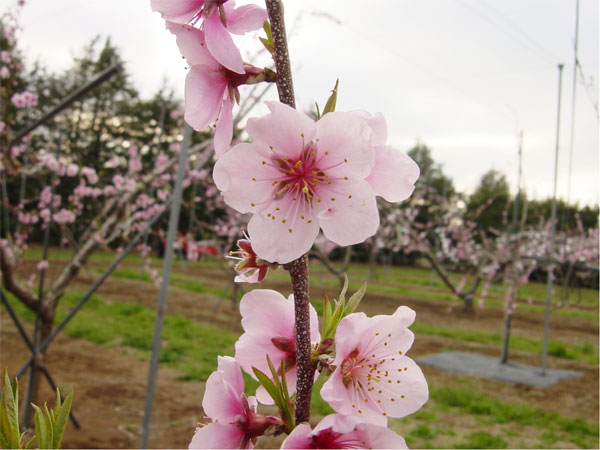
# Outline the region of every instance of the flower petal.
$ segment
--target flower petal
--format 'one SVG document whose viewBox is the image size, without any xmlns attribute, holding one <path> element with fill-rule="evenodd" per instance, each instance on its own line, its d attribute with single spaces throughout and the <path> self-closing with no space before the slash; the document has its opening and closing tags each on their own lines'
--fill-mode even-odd
<svg viewBox="0 0 600 450">
<path fill-rule="evenodd" d="M 160 12 L 164 19 L 174 22 L 184 24 L 191 20 L 201 9 L 204 3 L 204 0 L 151 0 L 151 6 L 153 11 Z"/>
<path fill-rule="evenodd" d="M 373 115 L 372 115 L 366 111 L 360 110 L 352 111 L 352 112 L 365 120 L 371 129 L 373 133 L 373 146 L 382 146 L 386 144 L 387 138 L 387 124 L 383 115 L 379 112 Z"/>
<path fill-rule="evenodd" d="M 223 97 L 226 86 L 226 82 L 219 73 L 204 65 L 196 65 L 191 68 L 186 78 L 185 87 L 185 121 L 196 130 L 200 131 L 216 120 L 223 101 Z"/>
<path fill-rule="evenodd" d="M 201 427 L 197 427 L 195 433 L 189 446 L 189 449 L 234 449 L 239 448 L 245 434 L 237 428 L 234 424 L 214 422 Z M 254 448 L 250 442 L 250 446 L 245 448 Z"/>
<path fill-rule="evenodd" d="M 232 71 L 241 74 L 245 73 L 243 62 L 239 49 L 235 45 L 229 33 L 224 27 L 217 10 L 204 19 L 204 29 L 206 42 L 208 49 L 215 59 L 222 65 Z"/>
<path fill-rule="evenodd" d="M 408 448 L 403 437 L 386 427 L 378 426 L 367 423 L 361 423 L 356 426 L 353 434 L 358 442 L 366 442 L 369 448 L 386 449 L 406 449 Z"/>
<path fill-rule="evenodd" d="M 320 225 L 326 238 L 331 241 L 342 246 L 357 244 L 363 242 L 369 237 L 375 234 L 379 225 L 379 215 L 375 195 L 369 184 L 363 180 L 343 187 L 343 191 L 326 191 L 327 208 L 318 215 Z"/>
<path fill-rule="evenodd" d="M 239 366 L 230 356 L 223 358 L 219 358 L 219 365 L 218 370 L 212 373 L 207 380 L 205 392 L 202 403 L 204 411 L 212 420 L 232 421 L 236 415 L 243 414 L 243 408 L 241 402 L 241 396 L 244 391 L 244 387 L 243 380 Z"/>
<path fill-rule="evenodd" d="M 221 113 L 217 121 L 214 137 L 214 146 L 217 157 L 221 156 L 230 146 L 233 134 L 232 102 L 228 99 L 223 101 Z"/>
<path fill-rule="evenodd" d="M 402 152 L 391 147 L 375 147 L 375 163 L 369 175 L 366 180 L 373 188 L 375 194 L 380 196 L 389 202 L 398 202 L 404 200 L 410 196 L 414 189 L 414 184 L 420 175 L 420 170 L 417 164 L 408 156 Z"/>
<path fill-rule="evenodd" d="M 268 156 L 267 152 L 260 146 L 250 143 L 242 143 L 236 145 L 221 155 L 215 164 L 213 171 L 213 178 L 218 189 L 222 191 L 226 203 L 238 211 L 243 213 L 259 211 L 266 200 L 273 196 L 272 180 L 280 175 L 279 170 L 266 163 Z M 252 243 L 254 248 L 254 240 Z"/>
<path fill-rule="evenodd" d="M 284 449 L 309 449 L 314 448 L 310 445 L 312 445 L 312 436 L 313 434 L 309 424 L 302 423 L 297 425 L 289 435 L 283 442 L 281 448 Z"/>
<path fill-rule="evenodd" d="M 267 18 L 267 13 L 265 9 L 254 5 L 245 5 L 238 8 L 227 8 L 229 3 L 225 3 L 227 22 L 227 28 L 230 33 L 241 35 L 247 32 L 256 30 L 262 27 Z"/>
<path fill-rule="evenodd" d="M 317 131 L 317 143 L 320 169 L 330 176 L 342 177 L 346 176 L 353 180 L 362 180 L 368 176 L 373 166 L 375 157 L 371 142 L 372 138 L 372 132 L 365 120 L 353 113 L 339 112 L 333 112 L 325 115 L 316 123 Z"/>
<path fill-rule="evenodd" d="M 248 224 L 248 233 L 252 242 L 254 250 L 259 257 L 267 261 L 285 264 L 298 258 L 310 250 L 319 232 L 319 224 L 317 220 L 305 219 L 300 218 L 301 213 L 292 206 L 303 201 L 302 199 L 295 201 L 285 198 L 278 203 L 281 207 L 280 215 L 276 216 L 265 211 L 255 214 Z M 271 214 L 270 218 L 267 214 Z"/>
<path fill-rule="evenodd" d="M 207 49 L 205 44 L 204 33 L 200 30 L 189 25 L 166 21 L 166 28 L 176 36 L 176 41 L 180 51 L 187 61 L 190 66 L 201 64 L 211 67 L 213 70 L 217 70 L 219 66 L 218 62 L 214 58 Z"/>
<path fill-rule="evenodd" d="M 388 360 L 380 366 L 380 371 L 387 371 L 390 375 L 390 379 L 387 381 L 382 398 L 382 405 L 389 417 L 394 417 L 399 418 L 413 413 L 421 408 L 428 401 L 428 386 L 424 376 L 419 366 L 410 357 L 398 357 L 394 361 Z"/>
<path fill-rule="evenodd" d="M 263 145 L 267 148 L 272 147 L 272 151 L 281 157 L 287 157 L 293 159 L 297 159 L 305 147 L 315 136 L 316 130 L 314 121 L 305 114 L 294 109 L 289 106 L 279 102 L 265 102 L 271 113 L 259 118 L 250 118 L 247 122 L 247 131 L 254 139 L 255 143 Z"/>
</svg>

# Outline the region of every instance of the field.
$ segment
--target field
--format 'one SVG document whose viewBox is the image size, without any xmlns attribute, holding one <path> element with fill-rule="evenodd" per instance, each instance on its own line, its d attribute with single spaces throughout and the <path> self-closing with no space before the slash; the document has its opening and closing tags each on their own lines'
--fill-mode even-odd
<svg viewBox="0 0 600 450">
<path fill-rule="evenodd" d="M 577 370 L 582 376 L 542 389 L 453 374 L 422 367 L 430 387 L 430 400 L 419 412 L 405 419 L 392 419 L 389 426 L 404 436 L 411 448 L 598 448 L 598 291 L 584 290 L 572 293 L 579 303 L 552 311 L 549 367 Z M 127 448 L 138 447 L 158 290 L 146 276 L 139 280 L 140 261 L 135 255 L 128 258 L 102 286 L 49 349 L 46 365 L 61 387 L 75 389 L 73 411 L 82 424 L 81 431 L 69 424 L 64 441 L 65 448 Z M 242 331 L 238 307 L 227 297 L 215 312 L 211 311 L 229 280 L 216 261 L 194 263 L 179 261 L 174 264 L 164 329 L 158 385 L 150 438 L 151 448 L 187 448 L 197 420 L 203 418 L 201 403 L 205 379 L 216 367 L 216 355 L 233 354 L 233 345 Z M 483 308 L 469 315 L 430 270 L 404 267 L 377 267 L 377 278 L 370 280 L 367 294 L 359 309 L 370 315 L 393 312 L 400 304 L 416 310 L 415 343 L 409 354 L 414 359 L 440 351 L 459 350 L 500 357 L 503 287 L 493 286 Z M 513 323 L 510 360 L 540 366 L 545 285 L 523 285 Z M 90 261 L 59 305 L 59 320 L 79 300 L 115 255 L 100 252 Z M 6 311 L 1 314 L 1 365 L 13 373 L 22 365 L 28 353 Z M 319 312 L 324 294 L 334 299 L 340 290 L 336 280 L 318 264 L 311 264 L 311 297 Z M 290 289 L 285 270 L 270 274 L 260 288 L 274 288 L 288 296 Z M 354 264 L 348 273 L 352 292 L 367 278 L 368 267 Z M 34 272 L 39 249 L 32 249 L 18 272 L 24 279 Z M 70 253 L 51 248 L 50 278 Z M 12 298 L 12 302 L 31 331 L 34 316 Z M 313 407 L 312 421 L 330 412 L 327 405 L 316 400 Z M 280 439 L 273 437 L 261 442 L 263 447 L 276 446 Z M 160 269 L 162 260 L 156 259 L 152 263 Z M 248 379 L 248 389 L 257 385 Z"/>
</svg>

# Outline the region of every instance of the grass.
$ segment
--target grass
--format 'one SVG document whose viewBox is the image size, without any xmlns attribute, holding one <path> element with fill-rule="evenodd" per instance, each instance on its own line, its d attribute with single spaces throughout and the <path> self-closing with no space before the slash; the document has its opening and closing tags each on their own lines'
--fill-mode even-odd
<svg viewBox="0 0 600 450">
<path fill-rule="evenodd" d="M 145 359 L 149 358 L 153 340 L 156 312 L 137 304 L 118 302 L 105 302 L 94 294 L 63 330 L 68 336 L 81 338 L 97 344 L 128 347 L 137 350 L 136 356 Z M 163 339 L 160 355 L 160 363 L 180 371 L 182 379 L 204 381 L 216 367 L 218 355 L 233 355 L 235 342 L 239 337 L 235 334 L 218 328 L 200 325 L 188 318 L 176 315 L 166 315 L 164 322 L 162 335 Z M 57 323 L 62 320 L 70 309 L 83 296 L 83 292 L 70 292 L 65 294 L 61 300 L 57 313 Z M 34 317 L 33 313 L 12 297 L 11 304 L 22 319 L 33 321 Z"/>
<path fill-rule="evenodd" d="M 502 334 L 453 327 L 449 326 L 443 327 L 438 325 L 434 326 L 417 321 L 411 328 L 414 333 L 433 335 L 453 339 L 496 346 L 500 346 L 502 342 Z M 587 342 L 574 346 L 555 340 L 550 340 L 548 351 L 550 356 L 593 364 L 599 364 L 598 347 L 594 344 Z M 197 293 L 209 293 L 215 295 L 221 295 L 221 289 L 207 286 L 195 276 L 174 272 L 171 276 L 171 285 L 186 290 Z M 519 336 L 512 334 L 510 344 L 511 349 L 522 350 L 538 354 L 542 352 L 542 341 Z M 139 270 L 128 268 L 118 268 L 113 272 L 113 276 L 135 280 L 139 279 Z M 400 288 L 389 288 L 385 289 L 401 294 L 414 296 L 411 290 Z M 323 303 L 319 299 L 312 302 L 318 314 L 322 314 Z M 152 281 L 147 273 L 142 273 L 142 280 L 148 282 Z M 360 287 L 357 282 L 355 286 L 351 286 L 350 293 Z M 377 286 L 370 285 L 369 291 L 374 291 Z M 413 291 L 423 296 L 422 291 Z M 432 299 L 431 293 L 424 293 Z M 449 295 L 437 296 L 444 297 Z"/>
<path fill-rule="evenodd" d="M 407 418 L 390 420 L 390 427 L 404 436 L 409 447 L 440 448 L 508 448 L 510 439 L 514 441 L 521 439 L 540 439 L 529 446 L 545 448 L 567 443 L 580 448 L 598 448 L 599 425 L 580 417 L 573 418 L 535 408 L 525 403 L 509 403 L 493 396 L 476 391 L 471 385 L 454 387 L 429 384 L 430 399 L 422 409 Z M 447 418 L 459 418 L 462 425 L 456 426 L 456 421 Z M 468 379 L 462 382 L 469 384 Z M 527 447 L 524 442 L 521 448 Z M 473 429 L 480 431 L 468 431 Z"/>
<path fill-rule="evenodd" d="M 567 442 L 571 442 L 582 448 L 597 448 L 598 444 L 599 425 L 580 417 L 572 418 L 562 416 L 558 413 L 545 411 L 523 403 L 509 403 L 492 396 L 473 391 L 473 388 L 440 386 L 430 386 L 430 397 L 435 403 L 438 408 L 457 408 L 461 414 L 467 414 L 479 417 L 482 425 L 504 424 L 509 423 L 524 426 L 532 426 L 540 429 L 547 433 L 552 433 Z M 492 447 L 484 446 L 484 437 L 480 436 L 467 441 L 466 444 L 477 443 L 476 447 L 457 447 L 461 448 L 506 448 L 504 447 L 495 447 L 499 442 L 490 440 Z"/>
</svg>

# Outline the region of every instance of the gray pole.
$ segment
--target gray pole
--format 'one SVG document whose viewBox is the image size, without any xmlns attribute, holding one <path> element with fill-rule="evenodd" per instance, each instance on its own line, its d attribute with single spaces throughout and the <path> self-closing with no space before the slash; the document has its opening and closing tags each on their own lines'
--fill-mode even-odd
<svg viewBox="0 0 600 450">
<path fill-rule="evenodd" d="M 159 129 L 157 146 L 159 153 L 162 149 L 161 142 L 164 131 L 164 126 L 166 110 L 166 102 L 163 98 L 159 119 Z M 141 290 L 144 271 L 144 261 L 141 257 L 140 264 L 139 274 L 138 281 L 138 290 Z M 145 232 L 143 238 L 143 246 L 146 247 L 148 240 L 148 232 Z"/>
<path fill-rule="evenodd" d="M 558 96 L 556 136 L 553 193 L 553 199 L 552 203 L 549 245 L 551 245 L 554 238 L 556 223 L 556 201 L 557 183 L 558 167 L 559 145 L 560 122 L 561 104 L 562 76 L 564 64 L 558 64 L 559 73 Z M 554 265 L 550 264 L 547 275 L 547 289 L 543 341 L 542 366 L 542 375 L 546 375 L 546 369 L 548 348 L 549 328 L 552 290 L 552 277 Z"/>
<path fill-rule="evenodd" d="M 573 70 L 572 91 L 571 118 L 570 140 L 569 155 L 568 177 L 567 186 L 567 206 L 570 201 L 571 191 L 572 171 L 574 147 L 575 110 L 576 102 L 577 69 L 579 64 L 578 59 L 578 53 L 579 7 L 579 0 L 577 0 L 576 7 L 576 26 L 574 46 L 574 57 Z"/>
<path fill-rule="evenodd" d="M 167 236 L 167 245 L 165 250 L 162 279 L 158 302 L 152 351 L 148 380 L 143 423 L 140 444 L 141 449 L 147 448 L 150 421 L 152 412 L 153 399 L 157 372 L 160 349 L 163 321 L 166 309 L 167 294 L 173 255 L 173 246 L 175 239 L 178 226 L 182 194 L 182 187 L 187 161 L 188 148 L 190 144 L 192 130 L 190 126 L 186 124 L 184 130 L 184 135 L 179 157 L 179 165 L 173 195 L 173 202 L 171 206 L 168 231 Z"/>
</svg>

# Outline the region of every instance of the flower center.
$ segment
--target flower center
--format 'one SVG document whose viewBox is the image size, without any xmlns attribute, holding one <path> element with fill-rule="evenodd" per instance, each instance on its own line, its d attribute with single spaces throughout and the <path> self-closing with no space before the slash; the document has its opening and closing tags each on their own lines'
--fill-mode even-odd
<svg viewBox="0 0 600 450">
<path fill-rule="evenodd" d="M 331 185 L 331 181 L 326 173 L 318 167 L 317 153 L 315 148 L 311 142 L 305 149 L 297 159 L 293 160 L 286 157 L 274 160 L 281 174 L 280 179 L 276 180 L 272 183 L 276 190 L 274 194 L 275 198 L 280 198 L 286 195 L 291 196 L 293 201 L 301 198 L 308 203 L 312 203 L 312 199 L 317 195 L 317 202 L 321 201 L 317 194 L 319 184 L 326 183 Z"/>
<path fill-rule="evenodd" d="M 326 429 L 322 430 L 317 434 L 312 436 L 312 441 L 310 445 L 310 449 L 335 449 L 342 448 L 338 440 L 343 434 L 333 431 L 331 427 Z"/>
</svg>

